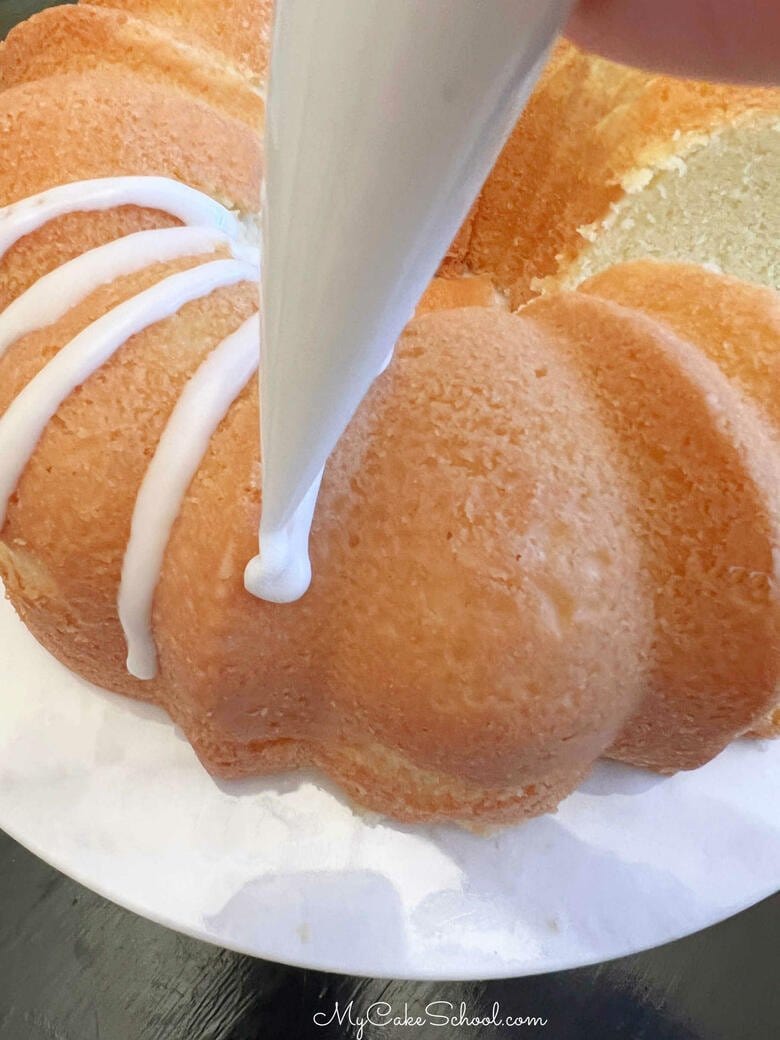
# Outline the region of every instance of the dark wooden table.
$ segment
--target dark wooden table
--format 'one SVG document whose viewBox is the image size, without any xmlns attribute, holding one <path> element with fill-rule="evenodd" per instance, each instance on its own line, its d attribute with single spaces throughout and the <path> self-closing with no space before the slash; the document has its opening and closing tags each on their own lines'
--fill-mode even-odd
<svg viewBox="0 0 780 1040">
<path fill-rule="evenodd" d="M 364 1040 L 436 1040 L 536 1036 L 568 1040 L 774 1040 L 780 1035 L 780 895 L 706 932 L 651 952 L 590 968 L 526 979 L 464 984 L 407 982 L 351 978 L 289 968 L 236 955 L 175 934 L 124 911 L 57 873 L 0 832 L 0 1040 L 285 1040 L 360 1037 L 359 1024 L 315 1025 L 314 1014 L 327 1021 L 338 1005 L 344 1013 L 351 1000 L 354 1020 L 374 1005 L 374 1020 L 382 1021 L 389 1005 L 395 1015 L 421 1016 L 432 1001 L 451 1002 L 455 1013 L 465 1000 L 468 1017 L 489 1016 L 497 1000 L 501 1015 L 534 1015 L 548 1020 L 545 1027 L 368 1025 L 363 1032 Z M 0 0 L 0 38 L 19 19 L 51 3 L 40 0 Z M 445 1009 L 439 1003 L 432 1010 L 436 1015 Z"/>
</svg>

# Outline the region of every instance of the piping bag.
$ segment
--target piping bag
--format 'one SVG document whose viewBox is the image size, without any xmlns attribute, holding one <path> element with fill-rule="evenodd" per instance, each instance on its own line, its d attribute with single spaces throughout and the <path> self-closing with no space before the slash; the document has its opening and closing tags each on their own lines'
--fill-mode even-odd
<svg viewBox="0 0 780 1040">
<path fill-rule="evenodd" d="M 260 379 L 263 502 L 259 536 L 260 552 L 246 567 L 245 584 L 250 593 L 276 603 L 292 602 L 307 590 L 311 577 L 307 542 L 323 469 L 329 455 L 371 385 L 390 360 L 392 349 L 470 208 L 529 95 L 571 5 L 570 0 L 277 0 L 265 132 L 265 175 L 262 204 L 262 325 Z"/>
</svg>

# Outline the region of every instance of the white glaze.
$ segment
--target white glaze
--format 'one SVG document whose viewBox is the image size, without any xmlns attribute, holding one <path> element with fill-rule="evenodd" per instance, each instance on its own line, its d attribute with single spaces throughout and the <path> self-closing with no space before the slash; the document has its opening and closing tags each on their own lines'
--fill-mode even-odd
<svg viewBox="0 0 780 1040">
<path fill-rule="evenodd" d="M 335 444 L 380 370 L 469 208 L 537 76 L 549 46 L 568 9 L 570 0 L 506 0 L 453 4 L 451 0 L 330 0 L 326 5 L 304 0 L 277 0 L 271 78 L 266 116 L 261 411 L 263 458 L 263 506 L 259 537 L 260 553 L 247 568 L 245 582 L 250 593 L 287 602 L 305 592 L 309 571 L 307 537 L 319 475 Z"/>
<path fill-rule="evenodd" d="M 0 419 L 0 529 L 4 522 L 8 502 L 46 426 L 66 397 L 99 368 L 129 339 L 151 325 L 173 315 L 186 303 L 207 295 L 218 288 L 257 278 L 259 272 L 253 265 L 237 260 L 218 260 L 169 276 L 154 286 L 117 306 L 90 325 L 59 351 L 51 361 L 25 386 Z"/>
<path fill-rule="evenodd" d="M 140 679 L 149 680 L 157 674 L 157 654 L 152 629 L 152 607 L 167 544 L 184 496 L 206 453 L 211 437 L 257 368 L 260 325 L 257 313 L 214 350 L 190 379 L 170 416 L 138 493 L 132 520 L 131 533 L 124 560 L 118 600 L 119 615 L 128 646 L 127 666 L 130 673 Z"/>
<path fill-rule="evenodd" d="M 312 575 L 308 544 L 310 531 L 323 473 L 321 470 L 298 507 L 285 524 L 263 535 L 262 554 L 254 557 L 245 568 L 244 581 L 246 589 L 257 597 L 273 603 L 282 604 L 293 602 L 300 598 L 309 588 Z"/>
<path fill-rule="evenodd" d="M 132 205 L 165 212 L 188 225 L 216 228 L 240 241 L 243 231 L 238 220 L 230 211 L 200 191 L 173 179 L 154 176 L 106 177 L 105 178 L 75 182 L 53 188 L 0 209 L 0 259 L 19 240 L 56 218 L 75 212 L 100 211 L 122 206 Z"/>
<path fill-rule="evenodd" d="M 229 246 L 231 241 L 223 232 L 208 228 L 179 227 L 138 232 L 108 243 L 78 256 L 39 279 L 0 314 L 0 359 L 12 344 L 22 337 L 57 321 L 101 286 L 154 264 L 192 255 L 207 254 L 222 246 Z"/>
</svg>

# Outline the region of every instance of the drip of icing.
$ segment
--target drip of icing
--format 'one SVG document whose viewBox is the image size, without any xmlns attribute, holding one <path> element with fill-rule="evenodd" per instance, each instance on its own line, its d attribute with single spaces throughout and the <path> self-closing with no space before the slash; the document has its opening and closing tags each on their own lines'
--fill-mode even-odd
<svg viewBox="0 0 780 1040">
<path fill-rule="evenodd" d="M 0 259 L 19 240 L 52 220 L 73 212 L 99 211 L 127 205 L 132 205 L 168 213 L 188 225 L 196 225 L 218 229 L 239 240 L 242 236 L 241 224 L 231 212 L 207 195 L 181 182 L 169 178 L 156 176 L 130 176 L 126 177 L 112 177 L 76 182 L 53 188 L 0 209 Z"/>
<path fill-rule="evenodd" d="M 254 315 L 211 353 L 188 382 L 168 421 L 142 483 L 134 508 L 130 537 L 125 554 L 118 600 L 119 615 L 128 646 L 127 668 L 138 679 L 152 680 L 157 672 L 157 654 L 152 631 L 152 607 L 167 544 L 184 496 L 206 453 L 211 437 L 258 367 L 259 315 Z"/>
<path fill-rule="evenodd" d="M 0 314 L 0 359 L 13 343 L 29 333 L 54 323 L 98 288 L 120 277 L 127 276 L 155 263 L 165 262 L 185 256 L 212 253 L 220 246 L 228 246 L 237 258 L 251 259 L 249 247 L 234 244 L 222 231 L 206 228 L 177 227 L 166 229 L 148 230 L 129 235 L 84 253 L 39 279 Z"/>
<path fill-rule="evenodd" d="M 304 593 L 310 576 L 307 542 L 319 477 L 331 451 L 382 367 L 473 201 L 539 73 L 552 40 L 568 13 L 571 0 L 501 0 L 453 5 L 451 0 L 331 0 L 324 5 L 305 0 L 277 0 L 266 124 L 263 232 L 261 419 L 263 504 L 259 535 L 260 553 L 245 570 L 246 589 L 264 598 L 287 601 Z"/>
<path fill-rule="evenodd" d="M 322 469 L 299 505 L 286 523 L 263 536 L 261 553 L 254 557 L 247 565 L 244 576 L 245 588 L 252 594 L 269 602 L 282 604 L 294 602 L 306 592 L 310 585 L 312 574 L 308 547 L 309 535 L 323 473 Z"/>
<path fill-rule="evenodd" d="M 46 426 L 66 397 L 108 360 L 126 341 L 148 327 L 173 315 L 187 303 L 208 295 L 218 288 L 257 279 L 259 271 L 253 265 L 237 260 L 218 260 L 169 276 L 156 285 L 117 306 L 90 325 L 59 351 L 23 389 L 0 419 L 0 530 L 3 525 L 9 500 Z"/>
</svg>

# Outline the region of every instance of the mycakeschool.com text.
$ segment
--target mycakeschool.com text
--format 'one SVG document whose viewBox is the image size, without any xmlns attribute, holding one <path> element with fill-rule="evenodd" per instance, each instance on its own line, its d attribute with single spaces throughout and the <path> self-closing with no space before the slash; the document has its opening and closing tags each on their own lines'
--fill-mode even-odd
<svg viewBox="0 0 780 1040">
<path fill-rule="evenodd" d="M 539 1030 L 547 1026 L 549 1020 L 543 1016 L 511 1013 L 501 1008 L 499 1002 L 494 1002 L 489 1013 L 484 1008 L 472 1012 L 464 1000 L 458 1004 L 444 1000 L 432 1000 L 419 1008 L 406 1002 L 397 1007 L 386 1001 L 374 1002 L 363 1007 L 351 1000 L 342 1005 L 338 1000 L 331 1006 L 316 1011 L 313 1016 L 315 1026 L 348 1025 L 355 1030 L 355 1040 L 364 1040 L 365 1030 L 384 1027 L 404 1028 L 439 1027 L 450 1029 L 494 1026 L 522 1030 Z"/>
</svg>

